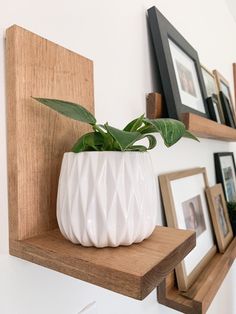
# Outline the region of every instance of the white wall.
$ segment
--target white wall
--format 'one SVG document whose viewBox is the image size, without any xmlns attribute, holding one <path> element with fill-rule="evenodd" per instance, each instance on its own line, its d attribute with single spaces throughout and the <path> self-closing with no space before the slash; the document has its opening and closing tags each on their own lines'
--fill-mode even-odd
<svg viewBox="0 0 236 314">
<path fill-rule="evenodd" d="M 95 300 L 97 304 L 87 313 L 106 314 L 131 313 L 140 314 L 175 313 L 170 309 L 159 305 L 156 300 L 156 292 L 151 293 L 143 302 L 137 301 L 21 260 L 8 255 L 7 198 L 5 108 L 4 49 L 4 31 L 12 24 L 18 24 L 53 41 L 93 59 L 95 64 L 95 98 L 97 119 L 103 122 L 108 121 L 118 127 L 145 111 L 145 94 L 156 89 L 150 57 L 145 11 L 155 4 L 163 13 L 198 51 L 202 63 L 210 69 L 216 68 L 233 83 L 231 65 L 236 59 L 236 40 L 235 42 L 236 25 L 224 0 L 181 0 L 177 1 L 167 0 L 152 1 L 148 0 L 121 0 L 117 1 L 101 0 L 70 0 L 33 1 L 29 0 L 0 0 L 0 28 L 1 32 L 0 53 L 0 220 L 0 314 L 76 314 L 87 304 Z M 198 166 L 206 166 L 211 185 L 215 183 L 213 160 L 213 152 L 235 150 L 236 146 L 225 142 L 205 140 L 202 139 L 200 144 L 184 140 L 172 148 L 166 150 L 161 141 L 152 154 L 156 175 L 164 172 Z M 208 311 L 213 314 L 224 313 L 231 314 L 236 313 L 236 305 L 233 296 L 236 292 L 236 266 L 235 263 Z M 162 223 L 160 207 L 158 213 L 158 224 Z"/>
<path fill-rule="evenodd" d="M 236 2 L 233 0 L 226 0 L 226 2 L 232 15 L 233 15 L 235 22 L 236 20 Z"/>
</svg>

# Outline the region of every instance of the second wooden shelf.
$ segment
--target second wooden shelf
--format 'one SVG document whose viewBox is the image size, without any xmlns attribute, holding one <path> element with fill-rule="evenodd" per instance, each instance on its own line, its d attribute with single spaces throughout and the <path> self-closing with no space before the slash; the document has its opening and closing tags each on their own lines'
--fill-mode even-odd
<svg viewBox="0 0 236 314">
<path fill-rule="evenodd" d="M 230 141 L 231 142 L 236 141 L 236 129 L 227 126 L 205 118 L 191 113 L 187 113 L 183 114 L 183 121 L 189 131 L 202 138 L 207 138 L 226 141 Z"/>
<path fill-rule="evenodd" d="M 182 117 L 182 121 L 183 121 L 187 129 L 188 130 L 193 133 L 197 136 L 201 138 L 208 138 L 217 140 L 228 141 L 232 142 L 236 141 L 236 129 L 227 126 L 205 118 L 201 116 L 190 113 L 183 113 Z M 147 95 L 146 108 L 146 113 L 148 118 L 153 119 L 165 117 L 164 112 L 164 106 L 162 96 L 158 93 L 151 93 Z"/>
<path fill-rule="evenodd" d="M 205 314 L 223 281 L 228 272 L 236 257 L 236 239 L 235 237 L 224 254 L 217 253 L 212 259 L 204 270 L 190 289 L 186 293 L 182 293 L 177 289 L 175 281 L 174 273 L 170 274 L 161 284 L 157 289 L 158 302 L 169 307 L 187 314 Z"/>
</svg>

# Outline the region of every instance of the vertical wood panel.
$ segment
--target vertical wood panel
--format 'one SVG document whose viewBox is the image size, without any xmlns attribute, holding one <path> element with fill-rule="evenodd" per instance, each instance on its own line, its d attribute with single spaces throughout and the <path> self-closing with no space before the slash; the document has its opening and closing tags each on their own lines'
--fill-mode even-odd
<svg viewBox="0 0 236 314">
<path fill-rule="evenodd" d="M 92 61 L 17 26 L 13 26 L 7 30 L 6 43 L 7 79 L 8 127 L 8 155 L 9 189 L 10 240 L 21 240 L 57 227 L 56 218 L 56 203 L 57 185 L 62 157 L 64 152 L 69 150 L 78 137 L 90 130 L 87 125 L 66 118 L 33 100 L 31 96 L 63 99 L 81 104 L 94 113 L 93 84 L 93 65 Z"/>
</svg>

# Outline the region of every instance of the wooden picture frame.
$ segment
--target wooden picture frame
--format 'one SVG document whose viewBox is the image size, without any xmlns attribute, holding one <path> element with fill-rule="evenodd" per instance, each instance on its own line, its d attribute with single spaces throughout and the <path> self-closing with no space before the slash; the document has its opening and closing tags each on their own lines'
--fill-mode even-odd
<svg viewBox="0 0 236 314">
<path fill-rule="evenodd" d="M 236 201 L 236 170 L 234 156 L 233 152 L 220 152 L 218 153 L 214 153 L 215 170 L 216 174 L 216 181 L 217 183 L 221 183 L 224 191 L 225 198 L 227 202 L 232 202 Z"/>
<path fill-rule="evenodd" d="M 233 233 L 228 213 L 227 206 L 224 195 L 223 189 L 221 184 L 217 184 L 212 187 L 206 187 L 206 193 L 214 229 L 219 250 L 220 253 L 224 253 L 227 247 L 233 238 Z"/>
<path fill-rule="evenodd" d="M 203 79 L 205 86 L 207 97 L 211 97 L 213 93 L 214 94 L 217 94 L 217 86 L 216 79 L 213 73 L 213 72 L 208 69 L 203 65 L 201 63 L 201 68 L 203 76 Z"/>
<path fill-rule="evenodd" d="M 231 109 L 234 122 L 235 126 L 236 125 L 236 121 L 235 110 L 234 104 L 231 92 L 229 83 L 227 79 L 219 72 L 216 70 L 214 70 L 213 73 L 216 79 L 216 82 L 219 93 L 222 92 L 226 96 L 229 101 L 229 102 Z M 222 106 L 223 108 L 223 103 Z"/>
<path fill-rule="evenodd" d="M 150 28 L 157 60 L 158 70 L 160 74 L 161 81 L 165 84 L 162 84 L 165 101 L 167 108 L 167 113 L 170 118 L 182 120 L 183 113 L 190 112 L 208 118 L 209 114 L 207 109 L 206 98 L 207 98 L 201 69 L 197 51 L 189 44 L 186 40 L 162 14 L 156 7 L 153 7 L 148 10 L 148 15 Z"/>
<path fill-rule="evenodd" d="M 210 107 L 209 109 L 209 98 L 212 97 L 214 102 L 217 103 L 217 106 L 220 117 L 220 123 L 225 124 L 225 120 L 223 110 L 219 96 L 216 80 L 215 76 L 212 71 L 211 71 L 201 64 L 201 68 L 204 82 L 207 96 L 206 102 L 207 101 L 208 108 L 210 119 L 211 119 L 215 121 L 218 121 L 213 118 L 212 117 L 212 112 Z M 212 101 L 210 104 L 211 108 L 213 105 Z"/>
<path fill-rule="evenodd" d="M 225 120 L 225 124 L 230 127 L 234 128 L 236 127 L 236 123 L 234 113 L 232 110 L 232 108 L 229 102 L 229 100 L 226 96 L 221 90 L 219 93 L 219 95 L 220 101 L 222 106 Z"/>
<path fill-rule="evenodd" d="M 199 208 L 197 208 L 196 204 L 191 207 L 195 207 L 194 211 L 198 221 L 198 225 L 194 227 L 197 237 L 197 244 L 195 248 L 175 269 L 179 291 L 187 291 L 216 252 L 216 248 L 210 215 L 205 194 L 205 189 L 209 186 L 205 168 L 196 168 L 160 175 L 159 177 L 161 192 L 167 223 L 169 227 L 184 229 L 192 229 L 194 228 L 189 228 L 191 221 L 188 216 L 189 214 L 191 217 L 190 204 L 199 199 Z"/>
</svg>

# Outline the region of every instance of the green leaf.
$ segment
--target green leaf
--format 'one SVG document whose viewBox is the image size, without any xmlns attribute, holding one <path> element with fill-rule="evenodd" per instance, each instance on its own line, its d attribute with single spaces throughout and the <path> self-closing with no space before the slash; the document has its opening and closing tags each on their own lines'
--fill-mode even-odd
<svg viewBox="0 0 236 314">
<path fill-rule="evenodd" d="M 81 152 L 84 151 L 97 151 L 101 150 L 102 146 L 103 146 L 104 142 L 103 138 L 101 134 L 96 132 L 92 132 L 84 135 L 78 140 L 72 148 L 71 151 L 75 153 Z"/>
<path fill-rule="evenodd" d="M 82 106 L 81 105 L 65 101 L 54 99 L 40 98 L 36 98 L 32 97 L 32 98 L 56 111 L 61 114 L 70 118 L 93 125 L 97 122 L 94 116 L 86 109 Z"/>
<path fill-rule="evenodd" d="M 144 135 L 140 138 L 142 139 L 147 138 L 149 142 L 149 146 L 148 146 L 147 150 L 151 150 L 152 149 L 156 146 L 157 142 L 155 136 L 154 136 L 150 134 L 145 134 L 147 135 Z"/>
<path fill-rule="evenodd" d="M 105 124 L 105 126 L 108 132 L 114 139 L 118 144 L 122 152 L 123 151 L 125 150 L 134 143 L 141 138 L 141 134 L 138 132 L 129 132 L 120 130 L 110 126 L 107 124 Z"/>
<path fill-rule="evenodd" d="M 132 145 L 134 146 L 131 146 L 125 150 L 128 151 L 136 151 L 143 152 L 147 151 L 147 148 L 145 146 L 141 145 Z"/>
<path fill-rule="evenodd" d="M 156 132 L 159 133 L 156 128 L 157 127 L 155 127 L 151 125 L 147 124 L 146 125 L 139 129 L 139 131 L 141 134 L 156 133 Z"/>
<path fill-rule="evenodd" d="M 149 124 L 155 128 L 156 132 L 159 132 L 163 139 L 166 146 L 169 147 L 176 143 L 185 133 L 185 125 L 181 122 L 176 120 L 170 119 L 155 119 L 151 120 L 149 119 L 145 119 L 145 123 Z"/>
<path fill-rule="evenodd" d="M 200 142 L 198 138 L 191 133 L 189 131 L 185 130 L 185 134 L 184 132 L 183 137 L 195 140 L 199 142 Z"/>
<path fill-rule="evenodd" d="M 140 118 L 135 119 L 132 121 L 123 129 L 124 131 L 133 132 L 138 130 L 138 128 L 142 126 L 144 117 L 144 114 L 139 117 Z"/>
</svg>

